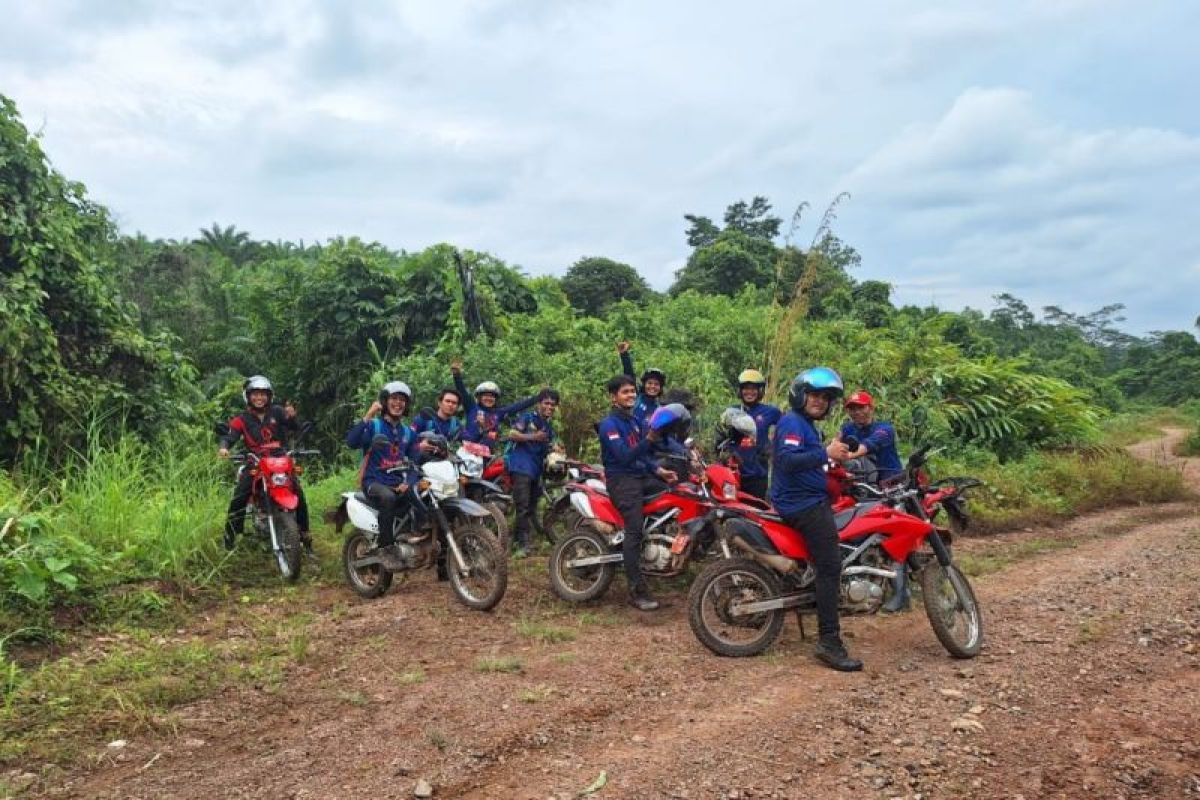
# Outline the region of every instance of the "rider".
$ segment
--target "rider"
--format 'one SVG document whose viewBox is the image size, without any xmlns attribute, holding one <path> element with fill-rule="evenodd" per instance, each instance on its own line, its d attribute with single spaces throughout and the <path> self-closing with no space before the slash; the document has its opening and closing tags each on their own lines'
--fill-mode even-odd
<svg viewBox="0 0 1200 800">
<path fill-rule="evenodd" d="M 597 426 L 608 494 L 624 520 L 623 562 L 629 588 L 629 602 L 643 612 L 659 609 L 659 603 L 652 597 L 640 572 L 640 555 L 643 532 L 643 499 L 646 494 L 666 488 L 661 481 L 674 481 L 677 477 L 672 471 L 652 465 L 650 458 L 652 446 L 662 438 L 656 431 L 646 431 L 642 423 L 633 413 L 638 395 L 634 379 L 626 373 L 610 379 L 605 386 L 613 406 L 611 412 Z"/>
<path fill-rule="evenodd" d="M 840 637 L 839 606 L 841 565 L 838 532 L 829 499 L 824 468 L 827 461 L 844 462 L 850 456 L 846 445 L 837 438 L 826 447 L 813 422 L 826 418 L 832 405 L 843 393 L 843 381 L 833 369 L 817 366 L 798 373 L 789 390 L 790 412 L 783 416 L 777 427 L 770 500 L 785 522 L 802 535 L 810 553 L 810 562 L 816 573 L 816 597 L 819 637 L 815 655 L 824 664 L 838 671 L 856 671 L 862 669 L 862 661 L 850 657 Z"/>
<path fill-rule="evenodd" d="M 473 395 L 475 401 L 467 400 L 465 429 L 462 435 L 463 440 L 487 445 L 495 452 L 499 439 L 499 428 L 502 422 L 520 412 L 524 411 L 534 405 L 538 398 L 536 394 L 512 404 L 501 407 L 497 406 L 501 393 L 499 386 L 493 381 L 484 381 L 477 386 Z M 461 398 L 467 398 L 468 394 L 465 380 L 462 374 L 462 362 L 456 359 L 451 365 L 455 386 Z"/>
<path fill-rule="evenodd" d="M 229 433 L 220 438 L 218 454 L 220 458 L 229 458 L 229 448 L 240 439 L 244 441 L 246 449 L 260 457 L 270 455 L 281 447 L 285 432 L 296 432 L 299 428 L 295 407 L 289 402 L 284 406 L 272 405 L 273 388 L 267 377 L 256 375 L 244 380 L 242 397 L 247 409 L 228 422 Z M 250 470 L 241 468 L 228 510 L 223 542 L 226 550 L 233 550 L 235 538 L 243 532 L 245 511 L 253 486 L 253 477 Z M 311 555 L 312 547 L 306 499 L 297 479 L 293 475 L 293 486 L 298 496 L 296 520 L 304 547 Z"/>
<path fill-rule="evenodd" d="M 633 412 L 639 421 L 644 423 L 659 406 L 662 393 L 666 386 L 667 381 L 665 373 L 660 369 L 652 367 L 647 369 L 642 373 Z M 636 377 L 632 358 L 631 345 L 630 341 L 621 341 L 616 345 L 624 373 L 631 378 Z"/>
<path fill-rule="evenodd" d="M 875 420 L 874 398 L 867 392 L 861 390 L 848 395 L 843 406 L 851 419 L 841 427 L 839 438 L 845 441 L 852 436 L 860 445 L 849 454 L 851 459 L 870 457 L 877 469 L 877 481 L 883 481 L 903 474 L 903 468 L 897 449 L 897 438 L 895 428 L 891 423 Z M 896 576 L 892 582 L 893 592 L 891 598 L 880 607 L 883 612 L 892 613 L 907 609 L 910 604 L 906 567 L 902 563 L 896 565 Z"/>
<path fill-rule="evenodd" d="M 769 434 L 771 428 L 777 425 L 783 414 L 778 407 L 762 402 L 766 387 L 766 379 L 758 369 L 745 369 L 738 375 L 738 390 L 742 410 L 754 420 L 758 435 L 752 440 L 747 436 L 734 447 L 733 451 L 739 460 L 740 483 L 742 490 L 761 499 L 766 499 L 768 488 L 768 468 L 771 441 Z"/>
<path fill-rule="evenodd" d="M 551 421 L 559 404 L 560 394 L 552 388 L 545 388 L 538 394 L 535 409 L 525 413 L 515 422 L 507 436 L 510 443 L 505 458 L 506 467 L 512 478 L 512 493 L 516 509 L 516 524 L 514 534 L 517 558 L 527 557 L 530 544 L 530 535 L 536 501 L 540 492 L 540 482 L 545 459 L 554 445 L 556 437 Z"/>
<path fill-rule="evenodd" d="M 422 451 L 417 442 L 417 434 L 402 420 L 412 398 L 411 389 L 402 381 L 393 381 L 384 385 L 362 419 L 351 428 L 346 437 L 347 446 L 363 450 L 364 457 L 361 474 L 361 490 L 379 510 L 378 554 L 384 568 L 394 571 L 404 569 L 405 563 L 395 543 L 394 521 L 397 514 L 409 508 L 414 510 L 414 530 L 419 530 L 425 519 L 424 507 L 411 491 L 418 477 L 411 463 L 416 461 Z M 395 472 L 388 471 L 407 462 L 409 468 Z"/>
<path fill-rule="evenodd" d="M 457 414 L 461 401 L 457 390 L 450 388 L 443 388 L 439 396 L 436 410 L 429 414 L 425 410 L 414 419 L 412 427 L 416 433 L 435 432 L 440 434 L 446 438 L 447 442 L 454 442 L 461 436 L 463 425 Z"/>
</svg>

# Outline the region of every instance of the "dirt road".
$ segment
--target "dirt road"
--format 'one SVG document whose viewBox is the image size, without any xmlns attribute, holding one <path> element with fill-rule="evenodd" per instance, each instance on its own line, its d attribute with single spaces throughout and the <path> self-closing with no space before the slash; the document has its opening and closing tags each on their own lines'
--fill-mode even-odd
<svg viewBox="0 0 1200 800">
<path fill-rule="evenodd" d="M 447 588 L 421 576 L 374 602 L 348 601 L 343 590 L 325 591 L 305 663 L 290 669 L 283 691 L 231 690 L 183 710 L 175 735 L 133 740 L 115 756 L 100 745 L 96 763 L 48 791 L 59 797 L 351 798 L 412 797 L 419 781 L 429 781 L 435 798 L 795 798 L 1200 797 L 1200 521 L 1192 504 L 1091 514 L 1064 527 L 961 542 L 956 551 L 1001 567 L 973 580 L 986 615 L 987 644 L 979 659 L 956 662 L 938 645 L 921 610 L 892 617 L 851 618 L 846 622 L 851 650 L 867 662 L 864 673 L 841 675 L 817 666 L 793 621 L 768 655 L 746 660 L 717 659 L 695 641 L 687 625 L 682 587 L 665 592 L 672 605 L 661 613 L 644 615 L 627 608 L 619 585 L 597 606 L 570 609 L 550 598 L 542 558 L 521 562 L 504 602 L 494 614 L 471 613 L 456 604 Z"/>
</svg>

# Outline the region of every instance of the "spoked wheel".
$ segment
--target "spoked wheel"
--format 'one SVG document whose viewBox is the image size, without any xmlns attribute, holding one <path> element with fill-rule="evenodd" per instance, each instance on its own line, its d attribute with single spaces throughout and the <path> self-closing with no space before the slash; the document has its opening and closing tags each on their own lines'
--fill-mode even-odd
<svg viewBox="0 0 1200 800">
<path fill-rule="evenodd" d="M 293 512 L 276 511 L 271 514 L 278 549 L 273 551 L 282 577 L 287 581 L 293 583 L 299 579 L 302 563 L 302 546 L 297 522 Z"/>
<path fill-rule="evenodd" d="M 477 610 L 489 610 L 499 603 L 505 593 L 507 585 L 507 558 L 490 531 L 480 523 L 457 526 L 452 534 L 461 554 L 465 569 L 460 569 L 452 551 L 447 554 L 447 565 L 451 586 L 461 603 Z"/>
<path fill-rule="evenodd" d="M 506 514 L 502 507 L 494 502 L 482 503 L 484 509 L 488 512 L 489 516 L 479 522 L 492 533 L 502 552 L 506 553 L 510 545 L 510 530 Z"/>
<path fill-rule="evenodd" d="M 343 560 L 345 575 L 348 583 L 354 592 L 363 598 L 370 599 L 380 596 L 387 591 L 393 581 L 393 574 L 384 568 L 375 559 L 375 547 L 366 535 L 361 530 L 355 530 L 347 537 L 343 549 Z"/>
<path fill-rule="evenodd" d="M 571 504 L 569 494 L 564 494 L 549 504 L 542 518 L 542 530 L 549 541 L 556 544 L 577 527 L 582 520 L 581 516 Z"/>
<path fill-rule="evenodd" d="M 983 627 L 981 610 L 968 580 L 954 563 L 943 567 L 938 561 L 930 561 L 920 573 L 920 580 L 925 610 L 937 638 L 949 653 L 957 658 L 971 658 L 979 654 L 983 640 Z"/>
<path fill-rule="evenodd" d="M 734 616 L 733 611 L 738 604 L 768 600 L 778 597 L 781 592 L 778 579 L 769 569 L 751 560 L 738 558 L 715 562 L 704 569 L 694 582 L 689 593 L 689 623 L 695 635 L 705 646 L 718 655 L 734 657 L 755 656 L 766 650 L 779 635 L 784 619 L 783 610 L 772 610 L 744 616 Z"/>
<path fill-rule="evenodd" d="M 578 559 L 591 558 L 607 555 L 610 551 L 606 541 L 596 532 L 585 526 L 579 526 L 565 535 L 555 546 L 550 556 L 549 573 L 552 590 L 561 599 L 568 602 L 586 602 L 597 598 L 607 591 L 615 575 L 615 563 L 606 563 L 572 566 L 572 562 Z"/>
</svg>

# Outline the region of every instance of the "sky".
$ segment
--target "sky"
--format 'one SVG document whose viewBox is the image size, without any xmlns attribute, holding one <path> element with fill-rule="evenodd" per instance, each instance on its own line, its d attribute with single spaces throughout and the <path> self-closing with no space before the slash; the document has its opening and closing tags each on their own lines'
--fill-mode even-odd
<svg viewBox="0 0 1200 800">
<path fill-rule="evenodd" d="M 728 204 L 762 194 L 786 220 L 807 203 L 791 241 L 807 247 L 823 208 L 844 191 L 833 231 L 863 256 L 854 278 L 889 281 L 897 303 L 990 310 L 998 293 L 1013 293 L 1035 310 L 1052 304 L 1077 314 L 1123 302 L 1127 331 L 1192 330 L 1200 307 L 1200 103 L 1198 98 L 1200 3 L 1149 0 L 1013 0 L 1003 3 L 765 0 L 756 3 L 487 0 L 411 2 L 221 2 L 0 0 L 0 92 L 15 100 L 28 128 L 39 132 L 54 166 L 111 209 L 124 232 L 192 239 L 202 227 L 233 224 L 257 238 L 314 241 L 351 234 L 411 252 L 439 242 L 490 252 L 531 275 L 563 273 L 582 256 L 605 256 L 633 265 L 653 287 L 664 290 L 687 259 L 684 213 L 720 219 Z"/>
</svg>

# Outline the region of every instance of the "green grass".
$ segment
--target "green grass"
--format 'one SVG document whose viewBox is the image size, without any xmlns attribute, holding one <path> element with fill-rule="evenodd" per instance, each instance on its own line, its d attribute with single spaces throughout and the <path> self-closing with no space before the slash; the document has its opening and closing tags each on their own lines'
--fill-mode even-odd
<svg viewBox="0 0 1200 800">
<path fill-rule="evenodd" d="M 418 666 L 409 669 L 401 673 L 397 677 L 397 682 L 403 685 L 414 685 L 424 683 L 427 679 L 426 674 L 422 668 Z"/>
<path fill-rule="evenodd" d="M 526 637 L 545 644 L 550 644 L 573 641 L 576 637 L 576 632 L 570 629 L 543 622 L 525 619 L 517 621 L 514 626 L 518 633 Z"/>
<path fill-rule="evenodd" d="M 521 690 L 518 694 L 518 698 L 521 702 L 531 704 L 542 702 L 550 699 L 558 692 L 553 686 L 540 685 Z"/>
<path fill-rule="evenodd" d="M 510 656 L 484 656 L 476 660 L 475 669 L 480 672 L 487 673 L 513 673 L 520 672 L 523 668 L 522 662 L 519 658 Z"/>
</svg>

